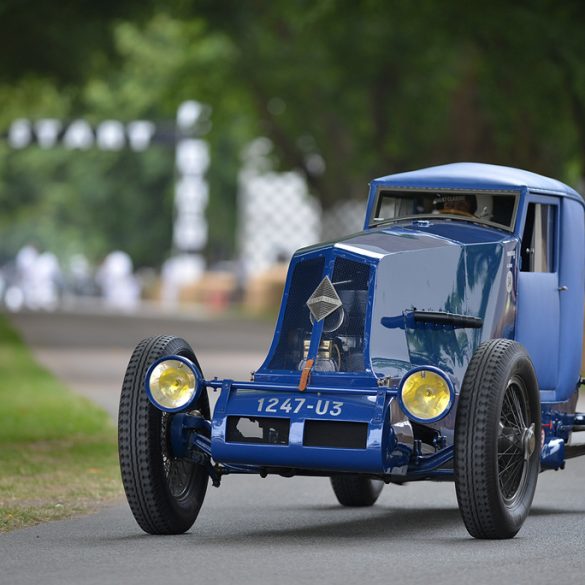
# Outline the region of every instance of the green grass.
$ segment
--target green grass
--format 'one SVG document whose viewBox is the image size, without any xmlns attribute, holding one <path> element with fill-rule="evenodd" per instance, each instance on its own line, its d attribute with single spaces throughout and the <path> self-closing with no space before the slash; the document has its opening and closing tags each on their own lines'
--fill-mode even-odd
<svg viewBox="0 0 585 585">
<path fill-rule="evenodd" d="M 36 363 L 28 349 L 0 314 L 0 532 L 93 510 L 101 503 L 119 497 L 122 492 L 116 453 L 116 432 L 106 412 L 81 397 L 73 394 L 48 372 Z"/>
</svg>

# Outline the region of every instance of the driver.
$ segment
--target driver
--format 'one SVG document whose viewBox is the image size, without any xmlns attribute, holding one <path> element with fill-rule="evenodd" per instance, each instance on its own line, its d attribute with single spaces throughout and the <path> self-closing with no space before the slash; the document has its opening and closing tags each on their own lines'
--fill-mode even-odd
<svg viewBox="0 0 585 585">
<path fill-rule="evenodd" d="M 434 209 L 433 213 L 459 215 L 473 217 L 477 209 L 477 203 L 475 195 L 441 195 L 433 201 Z"/>
</svg>

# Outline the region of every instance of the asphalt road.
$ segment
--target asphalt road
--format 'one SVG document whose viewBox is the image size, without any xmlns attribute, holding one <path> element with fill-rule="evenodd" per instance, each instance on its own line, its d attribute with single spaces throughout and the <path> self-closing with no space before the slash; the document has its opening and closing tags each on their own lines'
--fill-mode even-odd
<svg viewBox="0 0 585 585">
<path fill-rule="evenodd" d="M 376 507 L 368 509 L 343 509 L 337 505 L 326 478 L 284 478 L 226 477 L 220 489 L 210 488 L 198 521 L 190 533 L 175 537 L 152 537 L 141 533 L 124 501 L 87 517 L 41 525 L 0 536 L 0 585 L 37 584 L 170 584 L 188 582 L 228 584 L 335 583 L 414 583 L 533 584 L 557 582 L 581 583 L 585 582 L 585 458 L 569 461 L 565 471 L 541 474 L 531 516 L 515 540 L 500 542 L 476 541 L 468 537 L 460 519 L 453 484 L 424 483 L 385 487 Z M 271 335 L 271 326 L 243 322 L 210 322 L 194 320 L 181 323 L 172 320 L 53 315 L 40 316 L 20 315 L 13 320 L 33 344 L 38 355 L 74 388 L 93 397 L 114 411 L 121 377 L 132 346 L 145 335 L 167 332 L 183 335 L 198 348 L 207 375 L 242 376 L 259 364 Z"/>
</svg>

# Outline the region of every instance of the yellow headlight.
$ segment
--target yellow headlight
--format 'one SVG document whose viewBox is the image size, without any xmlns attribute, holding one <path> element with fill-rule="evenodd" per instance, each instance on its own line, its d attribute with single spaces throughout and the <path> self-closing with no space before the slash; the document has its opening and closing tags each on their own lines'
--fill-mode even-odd
<svg viewBox="0 0 585 585">
<path fill-rule="evenodd" d="M 163 408 L 172 410 L 183 407 L 190 402 L 194 395 L 197 389 L 197 381 L 194 374 L 188 365 L 176 359 L 170 359 L 161 362 L 154 367 L 147 382 L 153 401 Z"/>
<path fill-rule="evenodd" d="M 407 375 L 403 380 L 400 387 L 400 398 L 403 408 L 408 416 L 415 419 L 428 422 L 438 420 L 448 413 L 452 401 L 453 393 L 449 384 L 443 376 L 431 370 L 421 369 Z"/>
</svg>

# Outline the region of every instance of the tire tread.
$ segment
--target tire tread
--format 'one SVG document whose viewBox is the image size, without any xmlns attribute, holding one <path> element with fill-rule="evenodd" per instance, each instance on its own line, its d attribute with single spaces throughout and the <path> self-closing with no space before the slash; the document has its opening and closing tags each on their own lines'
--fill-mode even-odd
<svg viewBox="0 0 585 585">
<path fill-rule="evenodd" d="M 463 383 L 458 402 L 455 441 L 454 461 L 456 492 L 462 518 L 469 533 L 476 538 L 483 539 L 512 538 L 522 526 L 509 526 L 504 517 L 497 512 L 500 507 L 498 490 L 492 488 L 497 480 L 497 446 L 495 455 L 489 452 L 493 447 L 488 439 L 498 426 L 500 414 L 501 390 L 510 360 L 528 357 L 519 343 L 505 339 L 493 339 L 481 345 L 470 362 Z M 493 462 L 492 468 L 485 462 Z M 531 390 L 538 392 L 537 386 Z M 533 385 L 537 382 L 534 377 Z"/>
<path fill-rule="evenodd" d="M 198 509 L 189 517 L 177 513 L 169 499 L 170 497 L 161 478 L 160 467 L 162 463 L 155 450 L 160 441 L 156 434 L 160 432 L 160 422 L 161 412 L 150 404 L 144 390 L 143 383 L 148 368 L 153 361 L 189 345 L 182 339 L 171 336 L 158 336 L 142 340 L 137 346 L 130 359 L 123 382 L 119 407 L 118 426 L 118 446 L 121 475 L 128 503 L 137 522 L 145 532 L 153 534 L 176 534 L 184 532 L 191 527 L 198 513 Z"/>
</svg>

